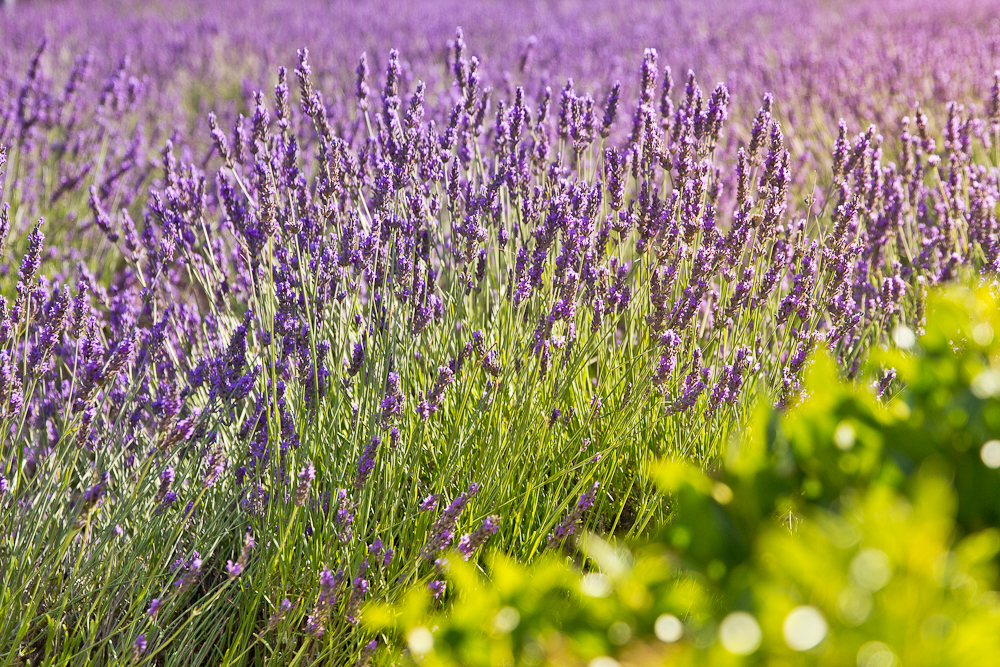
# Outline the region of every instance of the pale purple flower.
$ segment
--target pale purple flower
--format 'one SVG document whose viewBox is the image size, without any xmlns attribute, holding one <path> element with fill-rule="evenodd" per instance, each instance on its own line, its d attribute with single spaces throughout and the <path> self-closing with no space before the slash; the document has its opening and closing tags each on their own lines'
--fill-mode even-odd
<svg viewBox="0 0 1000 667">
<path fill-rule="evenodd" d="M 457 547 L 464 559 L 468 560 L 474 552 L 478 549 L 493 535 L 499 530 L 499 516 L 495 515 L 487 516 L 480 526 L 472 534 L 466 533 L 460 539 Z"/>
<path fill-rule="evenodd" d="M 294 503 L 299 506 L 304 505 L 308 494 L 310 484 L 315 478 L 315 467 L 310 463 L 308 463 L 299 474 L 299 480 L 296 489 Z"/>
<path fill-rule="evenodd" d="M 442 580 L 435 580 L 428 583 L 428 588 L 432 594 L 436 599 L 440 599 L 444 593 L 446 588 L 446 582 Z"/>
</svg>

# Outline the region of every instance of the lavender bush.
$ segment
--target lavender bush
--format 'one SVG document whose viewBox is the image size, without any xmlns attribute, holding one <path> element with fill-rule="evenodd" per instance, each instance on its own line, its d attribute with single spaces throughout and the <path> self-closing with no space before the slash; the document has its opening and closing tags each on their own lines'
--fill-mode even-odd
<svg viewBox="0 0 1000 667">
<path fill-rule="evenodd" d="M 663 523 L 670 509 L 645 472 L 667 453 L 710 463 L 760 395 L 782 409 L 795 401 L 808 354 L 825 346 L 848 378 L 856 378 L 870 348 L 907 341 L 922 328 L 925 290 L 966 270 L 997 271 L 1000 35 L 982 5 L 922 6 L 903 20 L 871 6 L 837 12 L 803 4 L 791 35 L 777 27 L 784 8 L 769 4 L 718 14 L 724 4 L 661 11 L 637 2 L 577 14 L 555 6 L 513 12 L 416 5 L 398 12 L 303 6 L 181 5 L 155 10 L 83 3 L 21 5 L 0 23 L 0 133 L 5 265 L 0 306 L 0 578 L 0 661 L 219 663 L 367 660 L 373 640 L 357 627 L 362 604 L 419 583 L 446 597 L 443 554 L 451 546 L 472 560 L 486 543 L 523 559 L 571 545 L 581 529 L 635 536 Z M 881 393 L 898 390 L 892 368 L 876 378 Z M 688 66 L 731 82 L 706 87 Z"/>
</svg>

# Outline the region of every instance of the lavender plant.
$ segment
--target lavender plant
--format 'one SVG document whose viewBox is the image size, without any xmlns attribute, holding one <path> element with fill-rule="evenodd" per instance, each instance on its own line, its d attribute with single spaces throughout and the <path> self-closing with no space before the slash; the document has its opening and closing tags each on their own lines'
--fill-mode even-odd
<svg viewBox="0 0 1000 667">
<path fill-rule="evenodd" d="M 795 402 L 808 353 L 826 346 L 848 378 L 856 374 L 871 347 L 898 343 L 922 328 L 924 290 L 967 268 L 997 271 L 997 82 L 980 71 L 974 100 L 992 100 L 985 114 L 929 96 L 928 105 L 944 113 L 940 135 L 919 108 L 884 130 L 842 122 L 821 153 L 794 147 L 832 124 L 810 119 L 798 135 L 795 120 L 820 103 L 779 86 L 742 111 L 724 83 L 703 90 L 693 71 L 678 79 L 652 47 L 619 84 L 599 68 L 557 82 L 539 63 L 535 45 L 516 56 L 518 74 L 505 76 L 451 24 L 447 49 L 353 53 L 351 72 L 300 49 L 293 70 L 274 66 L 272 85 L 227 91 L 232 53 L 215 54 L 210 21 L 180 38 L 173 60 L 134 41 L 172 19 L 132 18 L 134 31 L 111 42 L 137 59 L 119 62 L 102 86 L 88 85 L 86 56 L 59 86 L 44 73 L 50 47 L 34 48 L 21 81 L 0 86 L 4 239 L 15 259 L 0 283 L 0 577 L 8 594 L 0 602 L 0 665 L 32 660 L 228 663 L 366 660 L 374 648 L 357 623 L 365 600 L 391 597 L 416 582 L 445 597 L 443 554 L 452 546 L 472 561 L 486 544 L 525 559 L 572 544 L 581 529 L 634 536 L 660 524 L 670 511 L 646 471 L 667 453 L 711 463 L 759 394 L 781 408 Z M 20 62 L 37 25 L 31 8 L 0 24 L 18 35 L 4 62 Z M 220 38 L 239 45 L 269 43 L 240 19 Z M 73 45 L 100 30 L 67 25 L 60 36 Z M 214 83 L 219 96 L 186 104 Z M 866 106 L 845 115 L 878 121 Z M 772 86 L 762 70 L 752 95 Z M 994 47 L 979 31 L 984 61 Z M 175 75 L 203 68 L 195 83 Z M 882 390 L 896 389 L 887 367 Z M 550 56 L 549 68 L 574 69 Z"/>
</svg>

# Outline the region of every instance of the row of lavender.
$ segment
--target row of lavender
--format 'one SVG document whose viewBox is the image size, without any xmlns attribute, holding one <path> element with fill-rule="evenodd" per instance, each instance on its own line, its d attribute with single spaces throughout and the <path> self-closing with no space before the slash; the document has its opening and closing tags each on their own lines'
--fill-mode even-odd
<svg viewBox="0 0 1000 667">
<path fill-rule="evenodd" d="M 363 601 L 421 579 L 445 594 L 435 562 L 449 546 L 470 557 L 495 533 L 492 544 L 526 558 L 566 540 L 584 520 L 600 531 L 641 532 L 666 512 L 643 476 L 651 456 L 677 452 L 709 461 L 759 391 L 781 405 L 793 401 L 808 352 L 825 345 L 852 376 L 869 347 L 920 327 L 923 290 L 969 267 L 996 271 L 1000 80 L 978 80 L 986 114 L 949 104 L 936 132 L 919 110 L 903 120 L 894 139 L 841 127 L 820 170 L 798 181 L 781 117 L 794 112 L 768 95 L 742 127 L 729 125 L 730 91 L 723 85 L 703 91 L 692 73 L 679 80 L 647 49 L 629 101 L 617 84 L 596 99 L 570 82 L 534 91 L 514 83 L 493 89 L 459 33 L 449 42 L 446 77 L 419 83 L 395 50 L 378 77 L 362 56 L 348 96 L 328 99 L 303 50 L 293 73 L 280 69 L 274 91 L 255 93 L 246 118 L 206 116 L 204 139 L 175 138 L 153 154 L 155 110 L 142 101 L 153 85 L 123 66 L 101 87 L 84 86 L 85 57 L 60 89 L 48 84 L 39 49 L 6 101 L 3 235 L 21 258 L 5 282 L 0 345 L 2 576 L 7 589 L 0 620 L 7 664 L 21 651 L 144 657 L 194 642 L 203 648 L 199 660 L 219 662 L 214 636 L 235 656 L 339 652 L 361 644 L 352 629 Z M 810 178 L 828 192 L 805 200 L 791 195 Z"/>
<path fill-rule="evenodd" d="M 343 116 L 353 110 L 353 83 L 349 75 L 360 52 L 368 52 L 374 69 L 384 71 L 390 47 L 405 55 L 400 74 L 409 86 L 424 79 L 432 100 L 451 85 L 444 55 L 455 25 L 463 25 L 481 57 L 480 67 L 498 93 L 510 98 L 517 84 L 534 100 L 548 87 L 558 91 L 569 75 L 599 102 L 616 79 L 623 81 L 625 99 L 634 100 L 639 92 L 632 71 L 645 46 L 655 47 L 679 76 L 691 68 L 708 81 L 726 81 L 733 95 L 733 127 L 722 147 L 730 159 L 748 136 L 763 90 L 779 98 L 793 159 L 790 168 L 795 192 L 811 194 L 814 171 L 829 176 L 828 150 L 841 117 L 853 127 L 897 128 L 902 116 L 912 116 L 917 101 L 941 116 L 949 99 L 985 106 L 983 82 L 991 76 L 1000 54 L 1000 29 L 989 1 L 857 3 L 841 6 L 818 2 L 789 3 L 771 0 L 740 3 L 724 0 L 697 3 L 620 0 L 595 6 L 570 3 L 481 4 L 460 2 L 366 4 L 310 1 L 291 7 L 273 0 L 155 5 L 124 0 L 108 3 L 31 1 L 19 3 L 17 12 L 0 17 L 0 135 L 7 144 L 28 125 L 47 134 L 65 128 L 61 149 L 47 151 L 43 140 L 31 162 L 47 165 L 52 172 L 18 174 L 18 197 L 34 205 L 19 218 L 21 232 L 56 204 L 80 214 L 81 198 L 72 196 L 75 184 L 92 179 L 126 200 L 146 197 L 143 176 L 165 140 L 173 136 L 200 161 L 204 157 L 207 113 L 215 110 L 230 126 L 239 113 L 252 114 L 252 95 L 303 45 L 308 45 L 332 114 Z M 37 77 L 25 92 L 24 79 L 42 39 L 49 39 Z"/>
</svg>

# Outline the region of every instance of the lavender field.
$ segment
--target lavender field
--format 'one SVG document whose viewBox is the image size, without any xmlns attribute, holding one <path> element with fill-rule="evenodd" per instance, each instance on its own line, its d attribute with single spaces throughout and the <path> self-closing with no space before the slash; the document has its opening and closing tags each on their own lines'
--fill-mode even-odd
<svg viewBox="0 0 1000 667">
<path fill-rule="evenodd" d="M 1000 272 L 1000 16 L 991 0 L 472 2 L 89 1 L 17 0 L 0 21 L 0 665 L 727 665 L 992 665 L 1000 651 L 1000 349 L 996 275 Z"/>
</svg>

